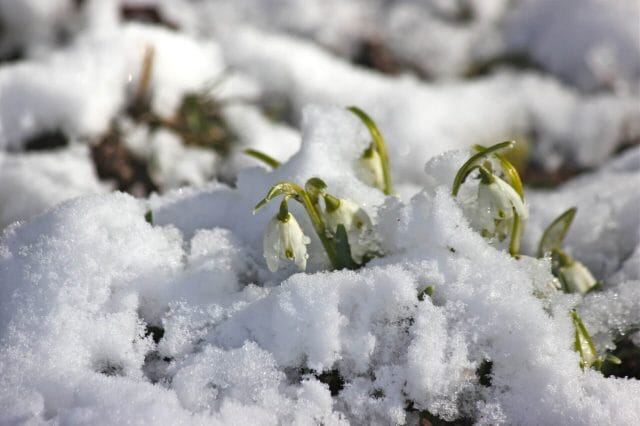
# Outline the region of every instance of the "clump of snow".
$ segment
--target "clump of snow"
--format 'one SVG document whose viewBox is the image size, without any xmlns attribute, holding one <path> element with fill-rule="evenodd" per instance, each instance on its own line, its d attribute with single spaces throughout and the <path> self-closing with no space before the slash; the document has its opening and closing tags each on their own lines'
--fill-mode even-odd
<svg viewBox="0 0 640 426">
<path fill-rule="evenodd" d="M 0 423 L 117 424 L 418 424 L 427 412 L 441 420 L 497 424 L 640 424 L 640 380 L 609 377 L 580 367 L 570 309 L 577 309 L 601 356 L 640 325 L 640 199 L 634 186 L 640 175 L 640 149 L 631 147 L 612 160 L 619 147 L 638 138 L 638 0 L 622 0 L 610 5 L 599 0 L 529 1 L 361 1 L 218 0 L 206 2 L 156 0 L 0 1 L 0 58 L 17 60 L 0 66 L 0 312 Z M 306 272 L 289 263 L 274 273 L 268 269 L 262 250 L 263 232 L 279 207 L 276 199 L 252 215 L 253 208 L 276 182 L 289 181 L 302 185 L 312 176 L 324 179 L 329 193 L 359 205 L 370 216 L 381 255 L 355 271 L 333 271 L 305 211 L 291 198 L 289 208 L 311 240 Z M 507 255 L 502 244 L 482 237 L 472 226 L 478 182 L 470 177 L 455 199 L 450 192 L 455 173 L 471 154 L 470 146 L 515 138 L 529 143 L 530 162 L 552 171 L 564 165 L 594 169 L 554 189 L 525 189 L 530 212 L 519 259 Z M 185 144 L 170 126 L 147 122 L 126 111 L 139 91 L 145 54 L 154 49 L 148 94 L 151 113 L 169 122 L 187 95 L 206 96 L 234 138 L 226 153 Z M 87 144 L 96 142 L 115 131 L 130 154 L 143 163 L 160 193 L 143 200 L 113 192 L 97 180 Z M 574 205 L 579 211 L 562 247 L 603 281 L 600 287 L 585 296 L 557 291 L 549 258 L 532 258 L 545 227 L 561 212 Z M 397 197 L 384 195 L 359 177 L 358 160 L 372 140 L 367 128 L 346 106 L 358 105 L 373 117 L 387 140 Z M 56 152 L 24 152 L 27 140 L 49 132 L 61 132 L 71 143 Z M 148 8 L 178 29 L 124 22 L 122 6 Z M 387 52 L 392 65 L 416 74 L 387 75 L 348 62 Z M 254 148 L 283 163 L 273 170 L 241 151 Z M 537 64 L 539 70 L 498 68 L 521 61 Z M 472 80 L 455 79 L 476 72 Z"/>
<path fill-rule="evenodd" d="M 640 11 L 637 0 L 623 0 L 610 4 L 599 0 L 579 1 L 565 0 L 561 2 L 530 0 L 514 2 L 496 0 L 479 2 L 465 1 L 450 2 L 438 0 L 421 1 L 409 0 L 395 2 L 373 1 L 353 1 L 338 8 L 334 1 L 306 0 L 304 7 L 293 1 L 218 0 L 202 4 L 197 17 L 189 16 L 189 22 L 204 32 L 217 34 L 236 31 L 239 26 L 250 26 L 260 30 L 305 38 L 343 56 L 356 59 L 367 42 L 382 49 L 401 68 L 408 68 L 435 79 L 448 79 L 473 72 L 492 62 L 503 62 L 506 66 L 518 61 L 511 56 L 518 55 L 543 67 L 547 71 L 586 91 L 597 89 L 637 92 L 640 79 L 640 50 L 636 41 L 640 35 L 637 23 Z"/>
<path fill-rule="evenodd" d="M 251 75 L 268 89 L 269 98 L 280 98 L 292 104 L 295 111 L 310 103 L 357 105 L 370 113 L 389 142 L 390 154 L 396 180 L 402 182 L 423 183 L 422 164 L 416 158 L 428 159 L 449 149 L 467 147 L 475 143 L 488 144 L 518 136 L 523 139 L 534 133 L 536 138 L 530 138 L 534 158 L 551 169 L 559 166 L 555 158 L 586 167 L 602 163 L 624 139 L 630 124 L 640 116 L 640 110 L 635 97 L 605 94 L 586 96 L 549 78 L 531 73 L 499 73 L 477 80 L 434 85 L 426 84 L 408 76 L 387 77 L 351 66 L 308 43 L 252 30 L 239 30 L 225 36 L 221 42 L 227 62 Z"/>
<path fill-rule="evenodd" d="M 117 32 L 85 36 L 68 48 L 36 61 L 23 63 L 3 68 L 0 72 L 0 91 L 2 95 L 0 103 L 0 146 L 17 148 L 27 138 L 42 131 L 60 129 L 72 136 L 92 136 L 105 131 L 110 121 L 125 104 L 127 91 L 131 97 L 138 86 L 138 81 L 146 47 L 153 47 L 155 52 L 151 78 L 152 106 L 157 113 L 172 114 L 185 92 L 201 90 L 207 82 L 211 82 L 220 75 L 224 66 L 215 45 L 207 42 L 199 42 L 167 30 L 151 28 L 132 24 Z"/>
<path fill-rule="evenodd" d="M 0 152 L 0 205 L 0 229 L 15 221 L 22 220 L 27 220 L 64 200 L 86 194 L 106 192 L 107 186 L 99 182 L 89 158 L 88 150 L 80 145 L 71 149 L 50 153 L 36 153 L 16 154 Z"/>
<path fill-rule="evenodd" d="M 136 157 L 148 162 L 152 180 L 162 191 L 186 185 L 201 185 L 217 176 L 233 182 L 239 169 L 257 164 L 242 153 L 242 149 L 250 147 L 263 150 L 285 161 L 299 148 L 299 137 L 297 132 L 285 125 L 272 124 L 258 112 L 257 108 L 246 104 L 260 90 L 251 80 L 241 75 L 224 75 L 224 61 L 215 42 L 197 40 L 167 30 L 134 24 L 86 33 L 67 48 L 42 57 L 38 60 L 4 67 L 0 72 L 0 148 L 20 150 L 27 139 L 47 131 L 60 131 L 72 138 L 82 141 L 95 138 L 107 131 L 119 112 L 136 96 L 145 53 L 150 47 L 154 51 L 149 87 L 150 105 L 153 112 L 164 118 L 172 117 L 185 94 L 209 92 L 220 105 L 222 115 L 239 139 L 224 163 L 214 151 L 183 146 L 177 136 L 165 131 L 153 132 L 122 119 L 116 120 L 121 128 L 124 141 Z"/>
<path fill-rule="evenodd" d="M 525 243 L 530 253 L 534 253 L 543 230 L 560 214 L 571 207 L 577 207 L 578 211 L 571 228 L 565 240 L 566 248 L 578 259 L 587 265 L 601 279 L 606 279 L 621 268 L 623 262 L 630 258 L 640 243 L 640 217 L 637 213 L 640 209 L 640 196 L 636 188 L 640 171 L 640 150 L 636 148 L 623 153 L 600 170 L 577 178 L 552 191 L 536 190 L 529 190 L 526 195 L 531 208 Z M 629 278 L 637 279 L 639 275 L 635 274 Z"/>
<path fill-rule="evenodd" d="M 637 424 L 640 381 L 611 378 L 579 367 L 569 309 L 575 305 L 600 337 L 616 317 L 596 308 L 603 299 L 628 321 L 637 321 L 637 292 L 627 279 L 587 298 L 538 290 L 553 280 L 547 259 L 514 259 L 473 231 L 462 209 L 450 194 L 452 177 L 469 154 L 462 150 L 438 156 L 427 164 L 426 188 L 407 201 L 384 196 L 358 180 L 353 164 L 368 142 L 368 132 L 354 115 L 340 108 L 313 107 L 305 112 L 302 149 L 274 172 L 259 168 L 241 171 L 235 191 L 216 184 L 203 190 L 185 189 L 151 199 L 154 225 L 144 221 L 148 202 L 120 194 L 87 197 L 68 202 L 29 222 L 7 227 L 0 240 L 0 384 L 2 422 L 89 422 L 220 423 L 261 421 L 265 423 L 398 424 L 417 421 L 417 413 L 406 410 L 408 404 L 446 420 L 464 418 L 497 423 L 531 423 L 558 424 L 567 422 Z M 274 203 L 252 216 L 251 209 L 273 183 L 284 180 L 300 182 L 314 175 L 322 176 L 337 195 L 355 200 L 372 213 L 385 254 L 358 271 L 323 271 L 296 274 L 295 267 L 270 274 L 261 253 L 261 232 L 277 207 Z M 608 166 L 602 174 L 637 175 L 635 151 Z M 583 188 L 575 193 L 584 198 L 602 177 L 597 173 L 570 184 Z M 316 239 L 311 250 L 312 271 L 327 267 Z M 490 374 L 481 380 L 478 369 L 490 361 Z M 607 220 L 630 220 L 631 209 L 618 216 L 607 216 Z M 616 196 L 632 202 L 638 197 L 623 191 Z M 428 285 L 434 290 L 420 301 L 418 295 Z M 300 209 L 291 209 L 310 230 Z"/>
<path fill-rule="evenodd" d="M 524 52 L 553 73 L 585 90 L 608 89 L 637 92 L 640 86 L 640 47 L 637 42 L 640 37 L 640 28 L 637 21 L 640 16 L 640 4 L 635 0 L 623 0 L 612 2 L 597 0 L 565 0 L 560 2 L 545 0 L 527 0 L 521 2 L 509 15 L 506 21 L 505 33 L 508 49 Z"/>
<path fill-rule="evenodd" d="M 186 147 L 175 133 L 161 130 L 151 136 L 149 149 L 152 154 L 150 160 L 150 175 L 157 185 L 164 188 L 172 188 L 189 185 L 202 185 L 213 177 L 216 166 L 216 155 L 212 151 L 199 148 Z"/>
<path fill-rule="evenodd" d="M 407 1 L 388 3 L 378 12 L 377 21 L 382 29 L 379 38 L 399 59 L 432 78 L 449 78 L 467 73 L 477 64 L 488 60 L 501 52 L 502 44 L 499 35 L 499 23 L 505 12 L 508 2 L 503 0 L 494 0 L 482 2 L 463 1 L 459 2 L 447 2 L 434 0 L 429 2 Z"/>
<path fill-rule="evenodd" d="M 65 31 L 70 31 L 70 23 L 74 10 L 73 0 L 26 0 L 22 1 L 2 0 L 0 4 L 0 28 L 2 28 L 2 36 L 0 43 L 0 55 L 10 54 L 18 49 L 41 49 L 55 43 L 56 39 L 63 37 Z"/>
</svg>

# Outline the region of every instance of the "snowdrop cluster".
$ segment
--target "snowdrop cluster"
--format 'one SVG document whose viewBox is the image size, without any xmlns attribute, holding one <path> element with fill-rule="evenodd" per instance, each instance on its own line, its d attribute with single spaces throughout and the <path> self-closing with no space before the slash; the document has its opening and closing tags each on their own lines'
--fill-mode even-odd
<svg viewBox="0 0 640 426">
<path fill-rule="evenodd" d="M 520 239 L 529 216 L 528 206 L 525 202 L 522 182 L 515 167 L 499 151 L 513 148 L 515 142 L 507 141 L 487 148 L 476 146 L 477 152 L 459 170 L 454 180 L 452 191 L 453 196 L 457 196 L 461 186 L 472 173 L 477 170 L 478 188 L 476 206 L 470 221 L 478 225 L 481 234 L 484 238 L 503 240 L 510 234 L 509 254 L 519 259 Z M 583 295 L 595 288 L 598 283 L 588 268 L 560 248 L 577 211 L 577 208 L 571 208 L 554 220 L 544 232 L 538 247 L 538 256 L 542 258 L 546 256 L 552 257 L 552 273 L 556 278 L 556 288 L 567 293 L 579 293 Z M 608 354 L 604 356 L 599 355 L 590 335 L 577 312 L 572 309 L 570 313 L 574 327 L 574 350 L 580 354 L 580 366 L 601 369 L 606 360 L 617 365 L 621 362 L 617 357 Z M 497 165 L 499 176 L 492 171 Z"/>
<path fill-rule="evenodd" d="M 538 257 L 550 256 L 552 260 L 552 272 L 558 278 L 561 289 L 568 293 L 579 293 L 584 295 L 592 290 L 598 285 L 598 281 L 594 277 L 587 267 L 580 262 L 574 259 L 571 255 L 561 248 L 563 241 L 566 236 L 576 214 L 578 210 L 574 207 L 564 212 L 555 219 L 548 227 L 543 234 L 540 241 L 537 252 Z"/>
<path fill-rule="evenodd" d="M 352 201 L 336 197 L 327 192 L 327 185 L 321 178 L 311 177 L 303 187 L 293 182 L 281 182 L 272 186 L 268 193 L 254 208 L 254 213 L 276 197 L 283 196 L 279 211 L 269 222 L 263 239 L 263 252 L 269 271 L 276 272 L 281 260 L 293 261 L 300 270 L 306 270 L 308 255 L 306 247 L 311 241 L 288 208 L 288 200 L 293 199 L 302 204 L 317 234 L 334 269 L 355 269 L 364 265 L 370 258 L 382 255 L 372 238 L 374 225 L 364 210 Z M 476 146 L 476 152 L 459 169 L 452 184 L 452 196 L 457 197 L 463 184 L 470 178 L 477 179 L 477 194 L 469 220 L 485 239 L 502 241 L 510 237 L 508 252 L 519 260 L 520 239 L 529 216 L 528 206 L 525 201 L 523 185 L 517 170 L 502 153 L 516 145 L 512 140 L 488 147 Z M 544 232 L 538 247 L 538 257 L 550 256 L 552 261 L 552 273 L 555 277 L 555 288 L 564 292 L 585 294 L 597 286 L 597 281 L 586 267 L 560 248 L 577 210 L 573 207 L 555 219 Z M 389 167 L 384 140 L 372 119 L 358 108 L 350 107 L 350 111 L 354 112 L 368 128 L 374 140 L 358 160 L 358 167 L 367 171 L 368 183 L 387 194 L 391 191 Z M 577 312 L 572 309 L 570 313 L 574 326 L 574 350 L 580 354 L 580 366 L 601 369 L 605 361 L 620 363 L 619 359 L 611 355 L 599 356 L 592 339 Z M 259 152 L 249 153 L 275 167 L 280 163 Z M 417 295 L 420 300 L 433 293 L 433 286 L 428 286 Z"/>
<path fill-rule="evenodd" d="M 294 182 L 281 182 L 274 185 L 265 197 L 254 207 L 254 212 L 276 197 L 283 195 L 279 213 L 269 222 L 263 241 L 264 256 L 271 271 L 275 272 L 279 266 L 279 260 L 293 261 L 300 270 L 305 270 L 308 256 L 305 245 L 311 242 L 303 232 L 298 222 L 288 210 L 287 199 L 294 199 L 302 204 L 313 226 L 334 269 L 355 269 L 364 264 L 370 259 L 380 254 L 377 245 L 372 222 L 367 213 L 359 206 L 350 200 L 336 197 L 327 192 L 327 184 L 319 177 L 312 177 L 305 183 L 304 188 Z M 368 148 L 362 154 L 357 163 L 357 172 L 362 176 L 365 183 L 380 190 L 387 195 L 391 193 L 392 188 L 387 151 L 383 137 L 372 119 L 363 111 L 356 107 L 349 107 L 348 110 L 355 114 L 369 130 L 372 141 Z M 265 154 L 254 150 L 246 153 L 274 167 L 280 163 Z"/>
<path fill-rule="evenodd" d="M 269 222 L 263 241 L 264 257 L 270 270 L 274 272 L 279 268 L 279 260 L 293 261 L 300 270 L 305 270 L 308 256 L 306 246 L 311 240 L 304 233 L 298 222 L 288 209 L 288 199 L 294 199 L 302 204 L 325 250 L 327 256 L 335 269 L 354 269 L 365 263 L 367 259 L 375 255 L 374 242 L 372 235 L 372 223 L 366 212 L 350 200 L 338 198 L 328 193 L 326 183 L 315 176 L 305 183 L 304 188 L 292 182 L 280 182 L 272 187 L 266 197 L 255 206 L 254 212 L 276 197 L 283 196 L 279 211 Z"/>
<path fill-rule="evenodd" d="M 476 223 L 483 172 L 475 167 L 452 198 L 452 181 L 469 157 L 483 153 L 478 163 L 517 192 L 521 190 L 494 148 L 453 151 L 428 161 L 424 189 L 409 199 L 387 195 L 361 181 L 356 169 L 371 137 L 363 123 L 340 107 L 307 109 L 300 152 L 272 169 L 254 168 L 243 171 L 234 189 L 219 185 L 140 200 L 121 194 L 83 198 L 60 206 L 33 221 L 11 226 L 0 239 L 0 359 L 0 424 L 57 422 L 61 423 L 252 424 L 258 419 L 266 424 L 419 424 L 427 419 L 495 424 L 563 424 L 588 416 L 594 423 L 637 424 L 640 382 L 605 377 L 612 360 L 607 354 L 609 331 L 640 323 L 633 255 L 615 278 L 594 269 L 594 275 L 607 279 L 602 288 L 585 294 L 566 294 L 553 272 L 553 249 L 561 250 L 594 267 L 572 238 L 583 237 L 581 215 L 569 234 L 565 221 L 551 221 L 557 213 L 531 188 L 523 205 L 530 210 L 519 256 L 511 256 L 498 235 L 488 236 Z M 560 190 L 554 206 L 592 206 L 596 214 L 602 188 L 593 183 L 616 178 L 627 197 L 618 210 L 628 220 L 637 211 L 630 184 L 639 150 L 575 186 Z M 380 247 L 366 247 L 360 265 L 357 249 L 370 235 L 360 229 L 370 229 Z M 261 214 L 251 217 L 251 210 L 271 179 L 275 182 L 258 206 Z M 332 253 L 345 264 L 350 251 L 353 270 L 325 261 Z M 543 230 L 540 259 L 524 255 L 532 254 Z M 523 214 L 512 204 L 512 221 Z M 316 273 L 297 273 L 293 269 L 305 268 Z M 268 203 L 275 217 L 264 214 Z M 289 263 L 293 268 L 270 272 Z"/>
<path fill-rule="evenodd" d="M 477 207 L 471 219 L 473 223 L 477 224 L 482 235 L 489 238 L 497 237 L 501 241 L 510 235 L 509 251 L 514 257 L 519 253 L 520 240 L 525 224 L 528 218 L 528 211 L 524 199 L 524 193 L 520 178 L 515 168 L 506 158 L 499 154 L 499 150 L 510 149 L 516 144 L 512 141 L 507 141 L 488 148 L 478 147 L 479 152 L 472 156 L 460 169 L 455 178 L 452 189 L 452 196 L 457 196 L 461 186 L 472 173 L 477 171 L 479 180 L 477 196 Z M 496 164 L 499 170 L 494 172 Z M 497 161 L 491 162 L 493 156 Z"/>
</svg>

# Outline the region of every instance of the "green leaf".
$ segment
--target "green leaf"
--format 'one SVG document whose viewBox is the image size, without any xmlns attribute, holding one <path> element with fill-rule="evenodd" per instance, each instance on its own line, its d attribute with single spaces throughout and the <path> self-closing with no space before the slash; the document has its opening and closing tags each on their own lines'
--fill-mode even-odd
<svg viewBox="0 0 640 426">
<path fill-rule="evenodd" d="M 547 253 L 555 251 L 553 250 L 559 251 L 569 229 L 575 216 L 577 211 L 577 207 L 572 207 L 559 216 L 547 227 L 542 236 L 538 246 L 537 256 L 541 258 Z"/>
<path fill-rule="evenodd" d="M 430 297 L 432 296 L 434 291 L 434 287 L 432 286 L 428 286 L 426 287 L 418 293 L 418 299 L 419 301 L 423 301 L 425 298 L 425 296 L 429 296 Z"/>
<path fill-rule="evenodd" d="M 581 366 L 582 368 L 586 367 L 599 366 L 602 362 L 598 355 L 592 340 L 577 312 L 573 309 L 571 310 L 571 314 L 575 330 L 575 334 L 574 349 L 579 353 L 581 360 Z"/>
<path fill-rule="evenodd" d="M 495 151 L 494 156 L 500 161 L 500 165 L 506 176 L 508 182 L 520 196 L 523 201 L 524 199 L 524 190 L 522 181 L 517 170 L 509 160 L 503 155 Z M 487 150 L 487 148 L 481 145 L 477 144 L 473 146 L 478 152 L 482 152 Z"/>
<path fill-rule="evenodd" d="M 280 166 L 280 162 L 272 157 L 260 151 L 252 149 L 244 149 L 243 153 L 259 160 L 268 165 L 274 169 Z"/>
<path fill-rule="evenodd" d="M 314 204 L 317 204 L 319 196 L 326 192 L 327 184 L 321 179 L 317 177 L 309 178 L 305 184 L 305 190 L 311 199 Z"/>
<path fill-rule="evenodd" d="M 514 189 L 520 196 L 520 197 L 524 202 L 524 190 L 522 181 L 516 169 L 512 164 L 507 158 L 500 154 L 496 153 L 495 155 L 498 159 L 505 174 L 510 184 Z"/>
<path fill-rule="evenodd" d="M 360 119 L 365 125 L 369 131 L 375 145 L 376 150 L 381 157 L 384 181 L 384 187 L 383 191 L 385 195 L 391 195 L 393 191 L 388 153 L 384 139 L 375 122 L 362 110 L 355 106 L 346 108 L 350 111 L 360 118 Z"/>
<path fill-rule="evenodd" d="M 605 357 L 605 361 L 609 362 L 616 365 L 620 365 L 622 362 L 622 360 L 616 356 L 611 354 L 607 354 Z"/>
<path fill-rule="evenodd" d="M 454 179 L 452 190 L 452 196 L 457 196 L 459 189 L 471 172 L 483 161 L 490 155 L 494 154 L 501 150 L 512 148 L 516 143 L 513 141 L 504 141 L 506 142 L 499 143 L 489 147 L 475 154 L 467 160 L 459 170 Z"/>
<path fill-rule="evenodd" d="M 358 264 L 354 262 L 351 256 L 351 252 L 346 229 L 343 224 L 338 224 L 334 240 L 335 244 L 336 254 L 336 264 L 335 268 L 339 270 L 345 268 L 354 270 L 358 268 Z"/>
<path fill-rule="evenodd" d="M 523 223 L 521 218 L 517 213 L 515 208 L 513 208 L 513 213 L 514 217 L 510 243 L 509 246 L 509 251 L 510 255 L 517 258 L 519 254 L 520 246 L 520 240 L 523 230 Z"/>
<path fill-rule="evenodd" d="M 144 217 L 146 222 L 152 225 L 153 225 L 153 214 L 152 210 L 147 210 Z"/>
<path fill-rule="evenodd" d="M 271 187 L 269 191 L 265 197 L 254 207 L 253 211 L 254 213 L 265 205 L 274 198 L 275 198 L 281 195 L 288 195 L 294 197 L 298 195 L 302 190 L 298 185 L 293 184 L 289 182 L 279 182 Z"/>
</svg>

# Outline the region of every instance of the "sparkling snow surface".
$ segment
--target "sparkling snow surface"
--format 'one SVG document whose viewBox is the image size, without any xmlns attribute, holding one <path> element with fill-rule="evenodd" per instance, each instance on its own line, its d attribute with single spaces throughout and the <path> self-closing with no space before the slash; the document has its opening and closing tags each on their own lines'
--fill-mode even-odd
<svg viewBox="0 0 640 426">
<path fill-rule="evenodd" d="M 579 365 L 570 310 L 577 309 L 601 354 L 615 347 L 615 338 L 640 324 L 640 146 L 626 147 L 640 138 L 640 28 L 640 3 L 636 0 L 417 1 L 213 0 L 208 2 L 89 0 L 78 10 L 70 0 L 0 0 L 0 23 L 9 36 L 0 38 L 0 56 L 19 50 L 23 58 L 0 64 L 0 424 L 180 424 L 359 425 L 418 424 L 418 411 L 426 410 L 443 420 L 467 419 L 477 424 L 640 425 L 640 379 L 608 377 Z M 320 241 L 300 205 L 290 200 L 290 209 L 311 240 L 306 272 L 290 263 L 271 273 L 263 256 L 263 233 L 280 204 L 275 200 L 252 215 L 253 207 L 277 181 L 303 183 L 314 175 L 323 178 L 331 194 L 354 201 L 371 217 L 383 254 L 357 271 L 331 271 Z M 511 257 L 500 243 L 482 238 L 472 227 L 466 203 L 475 193 L 470 179 L 454 200 L 450 184 L 476 144 L 491 144 L 510 138 L 529 140 L 530 160 L 552 174 L 569 165 L 585 172 L 549 189 L 525 187 L 529 211 L 520 260 Z M 153 45 L 156 59 L 150 80 L 151 110 L 163 117 L 174 113 L 186 93 L 209 89 L 222 101 L 222 116 L 238 138 L 228 155 L 183 144 L 176 133 L 130 122 L 120 116 L 138 88 L 144 51 Z M 137 158 L 148 162 L 158 192 L 144 199 L 113 191 L 113 183 L 99 180 L 91 158 L 91 145 L 115 123 L 124 129 L 124 142 Z M 602 288 L 583 296 L 554 291 L 550 259 L 533 258 L 545 226 L 572 205 L 579 209 L 564 246 L 603 282 Z M 375 119 L 387 141 L 397 196 L 387 196 L 359 180 L 356 163 L 371 141 L 366 127 L 343 107 L 356 104 Z M 363 41 L 376 35 L 413 73 L 383 74 L 351 63 Z M 179 30 L 121 21 L 120 5 L 155 5 Z M 463 78 L 473 67 L 513 55 L 526 55 L 537 71 L 498 67 L 473 78 Z M 43 132 L 67 134 L 69 145 L 50 151 L 26 151 L 27 141 Z M 283 163 L 273 171 L 242 153 L 247 147 L 263 151 Z M 284 121 L 273 122 L 262 111 L 279 106 Z M 481 379 L 477 371 L 491 361 L 491 375 Z M 434 293 L 420 300 L 417 294 L 430 285 Z M 151 209 L 154 223 L 144 220 Z"/>
</svg>

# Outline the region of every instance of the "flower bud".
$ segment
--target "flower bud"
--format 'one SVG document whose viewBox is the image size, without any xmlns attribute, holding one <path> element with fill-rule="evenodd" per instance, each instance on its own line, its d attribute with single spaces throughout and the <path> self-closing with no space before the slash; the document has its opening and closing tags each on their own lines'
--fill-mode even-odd
<svg viewBox="0 0 640 426">
<path fill-rule="evenodd" d="M 560 260 L 560 265 L 558 269 L 558 276 L 566 292 L 571 293 L 576 293 L 585 294 L 598 284 L 597 280 L 593 276 L 589 270 L 582 263 L 575 260 L 565 253 L 561 253 Z"/>
<path fill-rule="evenodd" d="M 364 256 L 371 251 L 369 239 L 372 228 L 372 224 L 370 219 L 366 212 L 358 205 L 346 199 L 340 199 L 327 194 L 324 197 L 326 207 L 324 214 L 324 218 L 328 228 L 332 233 L 336 233 L 338 225 L 343 224 L 347 233 L 352 257 L 355 262 L 361 264 Z"/>
<path fill-rule="evenodd" d="M 368 185 L 384 191 L 385 186 L 384 181 L 384 175 L 382 159 L 380 155 L 372 144 L 370 147 L 366 149 L 358 161 L 358 174 L 361 180 Z"/>
<path fill-rule="evenodd" d="M 263 253 L 269 269 L 273 272 L 277 271 L 281 260 L 294 261 L 300 270 L 305 270 L 308 256 L 307 252 L 306 245 L 310 243 L 310 239 L 304 233 L 294 216 L 290 212 L 283 213 L 281 207 L 281 212 L 273 218 L 269 223 L 266 230 L 263 242 Z"/>
<path fill-rule="evenodd" d="M 519 194 L 506 182 L 492 174 L 491 178 L 483 177 L 479 185 L 478 192 L 478 211 L 475 221 L 481 228 L 483 235 L 490 237 L 497 236 L 501 241 L 510 233 L 513 225 L 514 213 L 524 222 L 528 219 L 528 212 L 527 208 Z"/>
</svg>

